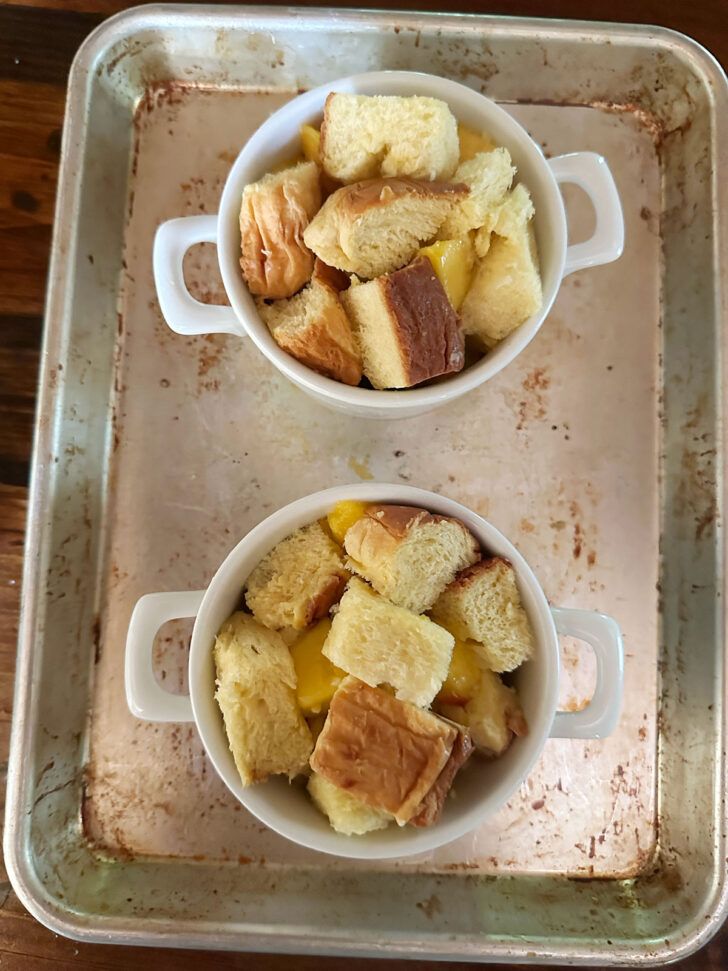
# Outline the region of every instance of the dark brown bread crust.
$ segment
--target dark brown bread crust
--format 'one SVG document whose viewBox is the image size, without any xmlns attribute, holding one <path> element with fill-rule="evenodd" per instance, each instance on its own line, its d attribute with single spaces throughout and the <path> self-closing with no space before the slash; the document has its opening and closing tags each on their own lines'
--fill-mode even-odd
<svg viewBox="0 0 728 971">
<path fill-rule="evenodd" d="M 438 822 L 443 808 L 445 799 L 452 785 L 457 773 L 469 758 L 474 750 L 474 746 L 469 731 L 461 726 L 453 726 L 458 728 L 458 734 L 449 757 L 448 761 L 435 782 L 418 807 L 418 812 L 408 821 L 414 825 L 420 827 L 432 826 Z"/>
<path fill-rule="evenodd" d="M 311 279 L 311 285 L 320 284 L 325 286 L 337 293 L 347 289 L 350 284 L 350 280 L 349 276 L 346 272 L 334 267 L 328 265 L 324 261 L 317 257 L 314 263 L 313 273 Z"/>
<path fill-rule="evenodd" d="M 444 374 L 460 371 L 464 365 L 464 343 L 455 312 L 440 281 L 437 277 L 428 258 L 423 256 L 415 259 L 407 266 L 379 279 L 384 301 L 395 327 L 402 358 L 410 386 Z"/>
<path fill-rule="evenodd" d="M 305 613 L 306 627 L 310 626 L 316 621 L 321 619 L 327 615 L 332 605 L 340 601 L 349 578 L 332 574 L 327 583 L 316 596 L 308 600 Z"/>
</svg>

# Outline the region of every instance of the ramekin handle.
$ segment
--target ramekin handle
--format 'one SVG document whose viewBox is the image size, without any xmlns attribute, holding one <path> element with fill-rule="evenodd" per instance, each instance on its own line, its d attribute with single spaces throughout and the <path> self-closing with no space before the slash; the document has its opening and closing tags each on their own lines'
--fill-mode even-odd
<svg viewBox="0 0 728 971">
<path fill-rule="evenodd" d="M 624 655 L 621 632 L 614 619 L 598 612 L 575 609 L 551 608 L 558 633 L 578 638 L 589 644 L 595 654 L 597 669 L 596 684 L 593 696 L 586 708 L 573 712 L 556 712 L 549 737 L 590 739 L 607 737 L 614 730 L 618 719 L 622 703 Z"/>
<path fill-rule="evenodd" d="M 170 620 L 193 617 L 198 613 L 205 591 L 148 594 L 140 598 L 134 607 L 127 635 L 125 659 L 125 688 L 128 707 L 137 718 L 150 721 L 167 722 L 188 722 L 194 720 L 189 696 L 172 694 L 164 690 L 156 680 L 152 665 L 152 653 L 155 636 L 163 624 Z"/>
<path fill-rule="evenodd" d="M 595 152 L 579 152 L 564 155 L 547 160 L 557 183 L 572 183 L 581 187 L 588 194 L 596 213 L 596 227 L 591 239 L 567 247 L 564 276 L 581 269 L 613 262 L 621 256 L 624 246 L 624 217 L 618 191 L 612 174 L 605 159 Z"/>
<path fill-rule="evenodd" d="M 232 308 L 227 306 L 202 303 L 191 296 L 184 282 L 183 267 L 184 255 L 191 246 L 203 242 L 217 242 L 217 215 L 198 215 L 170 220 L 158 226 L 155 236 L 153 250 L 153 273 L 159 304 L 166 322 L 173 331 L 185 335 L 192 335 L 217 333 L 242 335 L 242 329 Z"/>
</svg>

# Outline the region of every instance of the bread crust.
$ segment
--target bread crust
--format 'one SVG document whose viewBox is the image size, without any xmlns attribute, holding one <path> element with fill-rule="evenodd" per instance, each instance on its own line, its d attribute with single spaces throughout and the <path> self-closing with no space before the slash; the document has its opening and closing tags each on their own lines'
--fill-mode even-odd
<svg viewBox="0 0 728 971">
<path fill-rule="evenodd" d="M 328 197 L 304 233 L 305 243 L 325 262 L 367 280 L 401 267 L 414 255 L 420 242 L 434 234 L 442 221 L 455 204 L 465 198 L 470 190 L 465 184 L 444 182 L 428 182 L 408 177 L 370 179 L 343 186 Z M 382 227 L 372 228 L 378 221 L 393 230 L 406 229 L 409 234 L 407 245 L 389 240 L 386 245 L 374 250 L 371 245 L 372 237 L 380 238 Z M 415 213 L 403 220 L 402 208 L 393 208 L 403 200 Z"/>
<path fill-rule="evenodd" d="M 311 281 L 312 285 L 322 285 L 327 287 L 337 293 L 347 289 L 350 284 L 350 276 L 344 271 L 327 264 L 317 256 L 314 262 L 314 266 Z"/>
<path fill-rule="evenodd" d="M 468 529 L 456 518 L 431 513 L 421 508 L 399 505 L 377 504 L 367 508 L 363 517 L 353 524 L 347 532 L 344 543 L 347 554 L 356 560 L 371 560 L 393 555 L 399 545 L 407 536 L 415 526 L 428 522 L 437 523 L 448 521 L 460 526 L 465 534 L 472 540 L 474 553 L 480 553 L 479 545 Z"/>
<path fill-rule="evenodd" d="M 465 590 L 475 582 L 480 576 L 489 572 L 495 569 L 502 564 L 513 570 L 512 565 L 509 560 L 504 557 L 498 556 L 484 558 L 461 571 L 449 586 L 447 591 L 458 590 Z"/>
<path fill-rule="evenodd" d="M 467 197 L 470 191 L 469 187 L 464 183 L 452 183 L 444 181 L 424 181 L 405 176 L 384 178 L 375 178 L 343 186 L 327 199 L 327 205 L 338 208 L 340 219 L 352 221 L 373 208 L 389 205 L 394 199 L 408 195 L 423 199 L 445 198 L 455 203 Z"/>
<path fill-rule="evenodd" d="M 455 312 L 440 281 L 435 274 L 430 261 L 425 255 L 415 259 L 406 267 L 378 280 L 386 306 L 395 325 L 402 358 L 410 386 L 440 375 L 460 371 L 464 365 L 464 342 Z"/>
<path fill-rule="evenodd" d="M 311 161 L 276 174 L 267 176 L 256 183 L 246 186 L 243 192 L 239 219 L 241 239 L 241 267 L 251 294 L 273 299 L 290 297 L 300 289 L 311 276 L 314 258 L 303 239 L 304 231 L 321 205 L 321 193 L 317 166 Z"/>
<path fill-rule="evenodd" d="M 456 738 L 448 760 L 437 779 L 420 804 L 415 815 L 408 820 L 411 824 L 420 827 L 428 827 L 436 824 L 440 818 L 446 797 L 460 768 L 467 762 L 474 750 L 474 746 L 469 731 L 461 726 L 457 726 L 458 734 Z"/>
<path fill-rule="evenodd" d="M 401 824 L 408 821 L 437 780 L 446 764 L 459 733 L 453 725 L 411 704 L 400 701 L 378 688 L 369 686 L 353 677 L 344 680 L 333 698 L 325 724 L 310 759 L 311 768 L 329 781 L 372 807 L 390 812 Z"/>
</svg>

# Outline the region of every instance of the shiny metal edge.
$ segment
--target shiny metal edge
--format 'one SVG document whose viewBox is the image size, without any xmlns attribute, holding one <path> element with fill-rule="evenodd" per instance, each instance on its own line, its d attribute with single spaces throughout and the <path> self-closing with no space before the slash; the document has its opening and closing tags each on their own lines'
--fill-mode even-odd
<svg viewBox="0 0 728 971">
<path fill-rule="evenodd" d="M 224 949 L 241 945 L 239 934 L 226 933 L 224 926 L 181 921 L 174 932 L 139 932 L 131 922 L 98 918 L 93 926 L 62 908 L 48 896 L 23 857 L 22 844 L 29 781 L 23 774 L 24 757 L 31 749 L 36 726 L 32 719 L 34 684 L 40 659 L 32 650 L 36 632 L 34 622 L 45 558 L 42 514 L 48 509 L 49 486 L 48 463 L 55 428 L 47 417 L 53 414 L 53 395 L 49 377 L 49 362 L 61 348 L 60 332 L 46 326 L 42 348 L 27 521 L 16 676 L 4 839 L 5 862 L 15 891 L 30 913 L 51 930 L 78 941 Z M 68 293 L 68 271 L 72 263 L 73 219 L 80 197 L 82 173 L 74 164 L 84 138 L 83 111 L 88 98 L 87 81 L 97 59 L 113 44 L 143 28 L 201 20 L 219 26 L 247 24 L 269 28 L 301 13 L 295 8 L 248 7 L 242 14 L 224 8 L 152 4 L 118 13 L 94 30 L 79 49 L 71 70 L 66 108 L 45 315 L 46 322 L 63 317 Z M 335 18 L 352 23 L 413 23 L 425 18 L 446 27 L 467 18 L 528 37 L 610 37 L 612 43 L 642 43 L 646 37 L 687 61 L 713 91 L 715 156 L 728 161 L 728 128 L 724 121 L 728 107 L 728 79 L 713 55 L 690 37 L 667 28 L 594 22 L 474 15 L 395 13 L 306 8 L 304 17 L 315 22 Z M 575 947 L 542 948 L 532 942 L 519 948 L 491 944 L 487 960 L 509 962 L 527 961 L 536 964 L 564 961 L 582 966 L 598 963 L 656 966 L 688 956 L 706 943 L 720 927 L 728 911 L 728 892 L 724 868 L 716 878 L 709 919 L 702 915 L 681 930 L 680 940 L 652 947 L 648 955 L 622 953 L 619 944 L 590 949 L 587 954 Z M 322 947 L 305 934 L 276 940 L 266 928 L 252 929 L 245 939 L 250 950 L 278 952 L 373 956 L 384 952 L 374 939 L 364 948 L 333 940 Z M 715 170 L 713 177 L 718 246 L 714 274 L 724 321 L 728 324 L 728 309 L 723 276 L 728 260 L 728 232 L 723 214 L 728 203 L 728 187 Z M 430 953 L 418 957 L 478 961 L 484 957 L 471 950 L 448 950 L 446 944 L 433 941 Z M 721 753 L 720 796 L 725 796 L 727 777 L 725 755 Z M 385 953 L 407 957 L 410 949 L 388 942 Z M 727 374 L 728 348 L 724 342 L 716 367 Z M 719 468 L 719 490 L 725 507 L 725 461 Z M 721 524 L 719 538 L 724 574 L 728 565 Z M 725 860 L 726 835 L 720 826 L 719 859 Z M 720 604 L 721 629 L 726 630 L 728 607 Z M 723 737 L 728 731 L 728 709 L 723 705 Z M 721 428 L 721 444 L 725 450 L 725 429 Z M 724 640 L 724 661 L 728 659 Z"/>
</svg>

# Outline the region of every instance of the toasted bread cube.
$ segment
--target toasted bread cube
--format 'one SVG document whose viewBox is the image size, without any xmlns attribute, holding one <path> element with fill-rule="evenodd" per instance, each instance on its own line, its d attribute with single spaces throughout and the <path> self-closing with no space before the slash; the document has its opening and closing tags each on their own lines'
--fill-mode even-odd
<svg viewBox="0 0 728 971">
<path fill-rule="evenodd" d="M 313 747 L 312 736 L 296 701 L 296 675 L 289 651 L 281 637 L 275 632 L 264 627 L 247 613 L 236 612 L 220 627 L 213 650 L 217 688 L 215 696 L 222 713 L 230 748 L 244 786 L 266 779 L 271 774 L 285 773 L 292 777 L 305 767 Z"/>
<path fill-rule="evenodd" d="M 438 712 L 469 729 L 474 744 L 481 753 L 490 757 L 498 757 L 509 747 L 514 736 L 522 737 L 528 734 L 528 726 L 522 711 L 516 691 L 504 684 L 498 674 L 483 668 L 474 697 L 464 706 L 438 704 Z"/>
<path fill-rule="evenodd" d="M 387 683 L 394 688 L 397 698 L 425 707 L 430 705 L 447 675 L 454 639 L 451 634 L 425 617 L 418 616 L 387 601 L 360 579 L 352 577 L 333 620 L 332 627 L 322 651 L 336 666 L 372 686 Z"/>
<path fill-rule="evenodd" d="M 460 571 L 476 562 L 480 557 L 479 545 L 473 536 L 459 520 L 430 513 L 420 508 L 388 505 L 372 505 L 346 533 L 345 548 L 348 555 L 347 566 L 370 582 L 376 590 L 393 603 L 419 614 L 429 609 L 437 598 Z"/>
<path fill-rule="evenodd" d="M 341 295 L 361 353 L 364 374 L 376 389 L 411 387 L 424 381 L 445 374 L 460 371 L 464 365 L 464 343 L 453 308 L 427 257 L 419 257 L 405 268 L 367 283 L 353 286 Z"/>
<path fill-rule="evenodd" d="M 313 771 L 309 779 L 307 788 L 313 802 L 322 813 L 327 816 L 334 831 L 347 835 L 359 835 L 386 828 L 392 821 L 392 815 L 380 809 L 370 807 L 347 791 L 336 786 L 323 776 Z"/>
<path fill-rule="evenodd" d="M 320 152 L 324 170 L 331 176 L 346 183 L 379 176 L 410 176 L 414 178 L 432 180 L 449 178 L 457 166 L 459 151 L 457 124 L 446 102 L 429 97 L 367 96 L 344 93 L 331 93 L 326 99 L 320 142 Z"/>
<path fill-rule="evenodd" d="M 247 579 L 245 598 L 247 605 L 259 622 L 273 629 L 291 627 L 299 629 L 307 628 L 327 614 L 331 606 L 339 600 L 348 578 L 341 550 L 319 523 L 315 522 L 301 528 L 281 542 L 263 558 Z"/>
<path fill-rule="evenodd" d="M 436 601 L 431 612 L 433 619 L 442 624 L 458 638 L 469 641 L 468 646 L 475 650 L 487 668 L 496 672 L 512 671 L 533 655 L 534 638 L 529 619 L 522 605 L 512 565 L 501 556 L 484 559 L 463 571 L 445 590 Z"/>
<path fill-rule="evenodd" d="M 328 286 L 313 282 L 303 290 L 287 300 L 274 301 L 271 305 L 258 300 L 258 310 L 277 344 L 292 356 L 317 372 L 346 384 L 356 386 L 360 382 L 362 374 L 360 357 L 348 319 L 335 290 Z"/>
<path fill-rule="evenodd" d="M 248 185 L 244 188 L 239 219 L 241 238 L 241 267 L 251 293 L 266 298 L 287 298 L 297 292 L 310 277 L 313 269 L 313 255 L 305 244 L 303 237 L 305 229 L 321 205 L 321 194 L 317 165 L 312 162 L 305 162 L 279 172 L 267 174 L 260 181 Z"/>
<path fill-rule="evenodd" d="M 319 736 L 310 761 L 311 768 L 332 783 L 368 805 L 392 814 L 401 825 L 412 817 L 446 765 L 458 734 L 456 728 L 434 715 L 397 699 L 384 691 L 367 685 L 355 678 L 346 678 L 333 697 L 323 730 Z"/>
<path fill-rule="evenodd" d="M 371 279 L 401 268 L 413 258 L 422 242 L 433 236 L 455 204 L 468 195 L 467 185 L 441 182 L 424 182 L 408 178 L 371 179 L 342 187 L 328 197 L 304 232 L 304 243 L 326 264 L 354 274 L 363 279 Z"/>
</svg>

